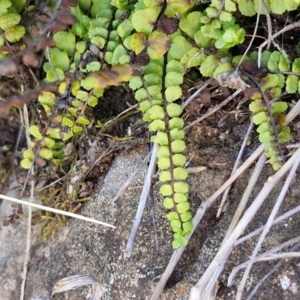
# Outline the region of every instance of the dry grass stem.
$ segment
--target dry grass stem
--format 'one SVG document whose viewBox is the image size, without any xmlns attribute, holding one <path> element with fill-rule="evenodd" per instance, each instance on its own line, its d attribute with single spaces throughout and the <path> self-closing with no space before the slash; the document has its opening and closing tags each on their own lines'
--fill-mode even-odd
<svg viewBox="0 0 300 300">
<path fill-rule="evenodd" d="M 122 186 L 119 190 L 116 195 L 112 201 L 112 205 L 114 205 L 115 201 L 117 201 L 117 199 L 123 195 L 130 184 L 135 177 L 142 169 L 145 166 L 149 159 L 151 154 L 151 152 L 149 152 L 140 165 L 130 176 Z"/>
<path fill-rule="evenodd" d="M 246 300 L 251 300 L 252 298 L 256 293 L 259 288 L 266 279 L 275 271 L 284 263 L 284 260 L 282 258 L 262 279 L 258 281 L 258 282 L 247 298 Z M 298 243 L 291 248 L 291 251 L 294 251 L 298 249 L 300 245 L 299 241 Z"/>
<path fill-rule="evenodd" d="M 116 228 L 113 225 L 87 217 L 72 213 L 52 208 L 38 204 L 19 199 L 0 194 L 0 199 L 2 199 L 21 204 L 22 205 L 29 206 L 38 209 L 48 211 L 53 213 L 58 214 L 64 215 L 69 217 L 78 219 L 96 224 L 97 224 L 113 228 Z"/>
<path fill-rule="evenodd" d="M 245 136 L 241 147 L 231 173 L 231 177 L 234 174 L 237 169 L 243 154 L 247 144 L 248 139 L 253 128 L 253 123 L 252 120 L 248 128 L 247 132 Z M 224 192 L 216 217 L 219 218 L 221 214 L 226 200 L 231 187 L 230 185 Z"/>
<path fill-rule="evenodd" d="M 284 220 L 299 212 L 300 212 L 300 205 L 288 211 L 277 218 L 272 222 L 272 226 L 279 223 Z M 261 227 L 248 234 L 241 238 L 236 241 L 235 246 L 259 234 L 263 230 L 265 226 L 261 226 Z"/>
<path fill-rule="evenodd" d="M 158 148 L 158 144 L 154 144 L 152 150 L 151 157 L 148 170 L 143 188 L 138 207 L 132 228 L 130 236 L 128 240 L 125 252 L 127 256 L 131 256 L 130 255 L 132 251 L 134 242 L 142 217 L 146 202 L 147 199 L 151 188 L 152 180 L 153 175 L 155 170 L 157 157 L 156 156 Z"/>
<path fill-rule="evenodd" d="M 256 164 L 253 172 L 246 188 L 241 199 L 233 217 L 230 224 L 226 234 L 223 240 L 223 244 L 226 240 L 230 235 L 236 226 L 240 219 L 242 215 L 254 188 L 261 173 L 264 167 L 266 159 L 265 155 L 261 155 L 257 163 Z"/>
<path fill-rule="evenodd" d="M 278 198 L 270 214 L 266 224 L 257 244 L 252 254 L 251 259 L 252 260 L 254 260 L 257 255 L 260 248 L 261 248 L 262 244 L 272 225 L 271 225 L 284 199 L 290 185 L 295 175 L 297 169 L 300 162 L 300 155 L 297 156 L 299 157 L 296 157 L 295 161 L 283 186 L 280 193 Z M 242 279 L 238 287 L 237 292 L 236 299 L 239 300 L 242 298 L 242 295 L 244 287 L 252 266 L 251 262 L 248 264 Z"/>
<path fill-rule="evenodd" d="M 192 287 L 189 300 L 203 299 L 207 299 L 207 295 L 208 295 L 215 284 L 222 270 L 223 269 L 219 267 L 221 263 L 227 260 L 233 248 L 235 243 L 238 238 L 244 231 L 246 227 L 250 222 L 274 187 L 291 168 L 295 162 L 299 159 L 300 153 L 300 147 L 288 161 L 284 164 L 282 168 L 272 176 L 268 178 L 268 179 L 264 186 L 251 205 L 247 210 L 234 230 L 230 236 L 220 248 L 218 252 L 200 279 L 197 284 Z"/>
<path fill-rule="evenodd" d="M 300 243 L 300 236 L 298 236 L 283 243 L 269 250 L 255 258 L 251 260 L 251 259 L 233 268 L 233 269 L 230 275 L 229 275 L 227 284 L 228 286 L 232 286 L 234 277 L 236 276 L 237 272 L 244 268 L 246 268 L 248 264 L 252 262 L 252 263 L 264 260 L 261 258 L 269 257 L 274 254 L 278 252 L 283 250 L 283 249 L 291 246 Z M 293 251 L 292 248 L 291 251 Z"/>
<path fill-rule="evenodd" d="M 194 93 L 182 104 L 182 108 L 185 108 L 194 98 L 208 86 L 212 81 L 212 79 L 207 80 L 195 93 Z"/>
<path fill-rule="evenodd" d="M 23 300 L 24 298 L 26 279 L 27 275 L 28 265 L 30 258 L 31 232 L 32 234 L 31 230 L 32 210 L 30 206 L 28 208 L 28 215 L 26 243 L 23 266 L 22 278 L 20 296 L 20 300 Z M 29 117 L 28 112 L 27 105 L 24 105 L 24 121 L 26 137 L 28 145 L 29 145 L 30 140 L 29 125 Z M 31 187 L 30 191 L 30 195 L 29 202 L 33 202 L 34 200 L 34 182 L 33 179 L 30 183 Z M 33 167 L 29 170 L 29 174 L 33 176 L 34 174 L 34 169 Z"/>
<path fill-rule="evenodd" d="M 220 109 L 221 107 L 225 105 L 236 97 L 236 96 L 242 92 L 242 89 L 238 89 L 230 96 L 219 104 L 202 116 L 191 123 L 185 127 L 184 126 L 184 130 L 187 130 L 196 124 L 202 121 Z"/>
</svg>

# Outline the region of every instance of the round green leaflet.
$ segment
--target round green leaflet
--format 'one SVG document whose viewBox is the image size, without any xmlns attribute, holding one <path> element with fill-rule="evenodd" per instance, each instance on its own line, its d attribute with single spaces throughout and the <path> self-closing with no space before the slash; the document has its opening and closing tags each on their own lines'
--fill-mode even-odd
<svg viewBox="0 0 300 300">
<path fill-rule="evenodd" d="M 158 161 L 158 166 L 160 170 L 165 170 L 170 168 L 170 159 L 167 157 L 162 157 L 164 158 L 160 158 Z"/>
<path fill-rule="evenodd" d="M 167 101 L 169 102 L 173 102 L 178 99 L 182 96 L 182 90 L 180 86 L 169 86 L 171 87 L 167 87 L 167 89 L 165 91 L 165 96 Z"/>
<path fill-rule="evenodd" d="M 183 139 L 184 137 L 184 130 L 176 128 L 175 128 L 170 131 L 170 135 L 172 140 Z"/>
<path fill-rule="evenodd" d="M 174 201 L 177 203 L 182 203 L 187 202 L 187 195 L 183 193 L 177 193 L 177 191 L 174 195 Z"/>
<path fill-rule="evenodd" d="M 171 103 L 167 105 L 167 111 L 168 115 L 172 118 L 173 117 L 177 117 L 181 115 L 183 110 L 181 105 L 175 103 Z"/>
<path fill-rule="evenodd" d="M 170 223 L 172 228 L 181 228 L 181 221 L 179 220 L 172 220 Z"/>
<path fill-rule="evenodd" d="M 174 207 L 174 203 L 172 199 L 173 198 L 165 198 L 163 204 L 163 206 L 167 209 L 172 209 Z"/>
<path fill-rule="evenodd" d="M 164 184 L 160 187 L 160 191 L 163 196 L 168 196 L 172 195 L 173 191 L 172 186 L 169 184 Z"/>
<path fill-rule="evenodd" d="M 179 180 L 183 180 L 187 179 L 188 175 L 188 171 L 185 168 L 181 167 L 176 167 L 178 168 L 174 168 L 173 172 L 174 176 L 174 179 Z M 175 164 L 174 159 L 173 160 L 173 164 L 177 165 L 179 164 Z M 177 154 L 175 155 L 179 155 L 181 154 Z M 180 165 L 182 166 L 185 164 Z M 186 161 L 186 158 L 185 159 Z"/>
<path fill-rule="evenodd" d="M 174 189 L 176 193 L 187 193 L 188 191 L 188 184 L 185 182 L 175 182 L 174 185 Z"/>
<path fill-rule="evenodd" d="M 177 212 L 169 212 L 167 215 L 167 217 L 169 221 L 174 220 L 179 220 L 179 216 Z"/>
<path fill-rule="evenodd" d="M 179 153 L 183 152 L 186 148 L 186 145 L 184 141 L 180 140 L 176 140 L 171 143 L 171 148 L 173 153 Z"/>
<path fill-rule="evenodd" d="M 177 211 L 180 213 L 178 214 L 182 214 L 188 211 L 189 211 L 190 207 L 189 203 L 187 202 L 182 202 L 184 203 L 180 203 L 176 205 Z"/>
<path fill-rule="evenodd" d="M 159 159 L 164 157 L 169 158 L 170 156 L 169 147 L 167 146 L 163 146 L 159 147 L 159 148 L 157 152 L 157 158 Z"/>
<path fill-rule="evenodd" d="M 170 181 L 171 179 L 171 172 L 169 171 L 162 171 L 159 175 L 159 181 L 162 182 Z"/>
</svg>

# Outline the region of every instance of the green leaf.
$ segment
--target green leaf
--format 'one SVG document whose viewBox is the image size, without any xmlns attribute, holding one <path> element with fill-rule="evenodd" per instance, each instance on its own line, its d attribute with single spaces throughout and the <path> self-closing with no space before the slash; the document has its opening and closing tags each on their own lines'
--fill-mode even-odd
<svg viewBox="0 0 300 300">
<path fill-rule="evenodd" d="M 164 131 L 165 129 L 165 122 L 162 120 L 155 120 L 151 122 L 148 127 L 149 131 L 154 132 L 159 130 Z"/>
<path fill-rule="evenodd" d="M 300 58 L 296 58 L 293 62 L 292 67 L 292 72 L 296 72 L 299 73 L 300 71 Z"/>
<path fill-rule="evenodd" d="M 147 43 L 147 38 L 145 34 L 143 33 L 137 32 L 139 33 L 133 33 L 135 34 L 131 35 L 130 44 L 131 50 L 135 52 L 136 56 L 137 55 L 142 52 L 145 47 Z"/>
<path fill-rule="evenodd" d="M 9 13 L 5 15 L 4 14 L 1 18 L 0 16 L 0 28 L 4 30 L 4 31 L 11 27 L 15 26 L 16 25 L 20 22 L 21 18 L 22 17 L 18 14 L 13 13 Z"/>
<path fill-rule="evenodd" d="M 178 73 L 183 74 L 184 70 L 184 69 L 183 65 L 178 61 L 176 60 L 172 60 L 168 62 L 166 68 L 166 72 L 168 73 L 172 71 Z"/>
<path fill-rule="evenodd" d="M 255 114 L 262 111 L 267 111 L 267 108 L 264 100 L 263 99 L 259 99 L 259 100 L 252 101 L 249 106 L 249 110 Z"/>
<path fill-rule="evenodd" d="M 168 102 L 172 102 L 178 99 L 182 96 L 182 90 L 180 86 L 169 86 L 165 91 L 165 95 L 166 99 Z"/>
<path fill-rule="evenodd" d="M 203 13 L 198 11 L 195 11 L 190 13 L 186 16 L 181 18 L 179 24 L 180 29 L 190 36 L 188 37 L 194 38 L 195 33 L 200 30 L 201 26 L 202 25 L 200 21 L 201 17 L 203 17 Z"/>
<path fill-rule="evenodd" d="M 11 7 L 12 4 L 10 0 L 1 0 L 0 3 L 0 16 L 1 16 L 7 13 L 7 8 Z"/>
<path fill-rule="evenodd" d="M 144 112 L 148 111 L 151 106 L 151 104 L 149 100 L 145 100 L 145 101 L 140 102 L 139 107 L 140 111 Z"/>
<path fill-rule="evenodd" d="M 47 159 L 45 160 L 50 160 L 52 158 L 53 154 L 52 150 L 47 148 L 41 148 L 39 151 L 39 156 L 42 158 Z"/>
<path fill-rule="evenodd" d="M 95 61 L 88 63 L 86 66 L 86 70 L 89 72 L 99 71 L 101 67 L 101 66 L 100 62 L 96 61 Z"/>
<path fill-rule="evenodd" d="M 55 42 L 57 47 L 62 50 L 64 51 L 70 56 L 74 53 L 76 40 L 75 37 L 75 36 L 72 32 L 60 31 L 53 35 L 53 39 Z"/>
<path fill-rule="evenodd" d="M 165 86 L 168 87 L 173 86 L 177 86 L 183 83 L 183 75 L 180 73 L 172 71 L 171 71 L 167 73 L 165 77 Z"/>
<path fill-rule="evenodd" d="M 187 202 L 187 195 L 183 193 L 179 192 L 176 192 L 174 195 L 174 201 L 177 203 L 182 203 Z"/>
<path fill-rule="evenodd" d="M 90 96 L 88 100 L 88 105 L 91 107 L 95 107 L 98 103 L 98 98 L 94 96 Z"/>
<path fill-rule="evenodd" d="M 169 212 L 167 215 L 167 219 L 170 221 L 175 220 L 179 220 L 179 216 L 177 212 Z"/>
<path fill-rule="evenodd" d="M 271 107 L 272 112 L 272 116 L 275 116 L 280 114 L 284 112 L 288 109 L 288 105 L 287 103 L 282 101 L 278 101 L 278 102 L 273 103 Z"/>
<path fill-rule="evenodd" d="M 172 245 L 173 249 L 177 249 L 181 247 L 186 245 L 187 244 L 187 240 L 183 237 L 182 236 L 178 236 L 177 238 L 172 241 Z"/>
<path fill-rule="evenodd" d="M 86 101 L 88 99 L 89 93 L 83 90 L 78 90 L 76 94 L 76 99 L 78 99 L 82 101 Z"/>
<path fill-rule="evenodd" d="M 41 140 L 42 138 L 42 136 L 39 129 L 37 125 L 31 125 L 29 129 L 30 134 L 36 138 L 37 140 Z"/>
<path fill-rule="evenodd" d="M 225 0 L 225 10 L 229 12 L 235 12 L 236 10 L 236 4 L 231 0 Z"/>
<path fill-rule="evenodd" d="M 60 69 L 65 72 L 69 70 L 70 60 L 66 52 L 62 51 L 59 49 L 55 47 L 54 48 L 50 48 L 49 53 L 50 51 L 50 56 L 51 62 L 54 66 L 56 68 Z"/>
<path fill-rule="evenodd" d="M 214 71 L 213 76 L 215 78 L 217 78 L 220 74 L 229 72 L 233 70 L 233 67 L 231 63 L 226 62 L 226 63 L 221 64 L 218 66 L 217 67 Z"/>
<path fill-rule="evenodd" d="M 35 160 L 34 159 L 34 155 L 35 156 L 32 150 L 30 149 L 26 149 L 23 153 L 23 158 L 28 159 L 31 161 Z"/>
<path fill-rule="evenodd" d="M 281 54 L 280 56 L 279 63 L 279 71 L 284 72 L 286 72 L 290 70 L 290 65 L 288 61 L 287 60 L 284 55 Z"/>
<path fill-rule="evenodd" d="M 190 220 L 189 222 L 186 222 L 182 224 L 183 229 L 185 233 L 186 234 L 190 233 L 190 232 L 193 228 L 193 224 Z"/>
<path fill-rule="evenodd" d="M 272 13 L 280 15 L 284 13 L 286 10 L 286 6 L 285 6 L 283 1 L 281 0 L 269 0 L 270 6 L 270 10 L 271 8 Z"/>
<path fill-rule="evenodd" d="M 279 69 L 279 65 L 280 57 L 282 56 L 280 52 L 278 51 L 273 51 L 270 56 L 268 62 L 267 66 L 270 71 L 278 71 Z"/>
<path fill-rule="evenodd" d="M 76 125 L 75 124 L 72 128 L 73 133 L 76 133 L 74 134 L 79 133 L 83 131 L 83 128 L 80 126 Z"/>
<path fill-rule="evenodd" d="M 153 120 L 157 120 L 158 119 L 163 120 L 165 116 L 164 111 L 162 107 L 158 105 L 155 105 L 151 107 L 148 111 L 149 114 L 151 119 Z"/>
<path fill-rule="evenodd" d="M 184 193 L 184 194 L 188 192 L 188 184 L 185 182 L 175 182 L 174 185 L 174 189 L 176 193 Z"/>
<path fill-rule="evenodd" d="M 159 159 L 164 157 L 169 158 L 170 156 L 169 147 L 167 146 L 163 146 L 159 147 L 159 148 L 157 152 L 157 158 Z"/>
<path fill-rule="evenodd" d="M 164 196 L 168 196 L 172 195 L 173 190 L 171 185 L 169 184 L 163 184 L 160 188 L 160 193 Z"/>
<path fill-rule="evenodd" d="M 295 75 L 289 75 L 287 76 L 286 85 L 286 91 L 289 93 L 296 93 L 298 89 L 298 85 L 299 77 Z"/>
<path fill-rule="evenodd" d="M 171 57 L 179 60 L 193 47 L 188 41 L 187 39 L 180 35 L 178 36 L 176 36 L 172 42 L 171 47 L 168 53 Z"/>
<path fill-rule="evenodd" d="M 171 226 L 173 230 L 177 228 L 181 228 L 181 221 L 179 220 L 172 220 L 170 223 Z"/>
<path fill-rule="evenodd" d="M 26 169 L 30 169 L 32 167 L 33 161 L 27 158 L 25 158 L 21 160 L 20 164 L 22 168 Z"/>
<path fill-rule="evenodd" d="M 77 123 L 80 124 L 85 125 L 89 125 L 90 123 L 90 121 L 84 117 L 83 116 L 79 116 L 77 119 Z"/>
<path fill-rule="evenodd" d="M 40 104 L 49 106 L 51 108 L 53 107 L 56 101 L 56 97 L 54 93 L 49 92 L 45 91 L 42 91 L 38 98 L 38 101 Z"/>
<path fill-rule="evenodd" d="M 134 76 L 130 79 L 129 86 L 130 88 L 134 90 L 136 90 L 142 87 L 143 85 L 143 83 L 140 76 Z"/>
<path fill-rule="evenodd" d="M 163 206 L 167 209 L 172 209 L 174 207 L 174 203 L 172 199 L 170 198 L 165 198 L 163 202 Z M 177 220 L 174 220 L 171 222 L 175 221 Z"/>
<path fill-rule="evenodd" d="M 269 122 L 265 122 L 261 124 L 257 127 L 256 131 L 260 134 L 266 131 L 271 131 L 272 129 L 272 127 L 270 123 Z"/>
<path fill-rule="evenodd" d="M 191 68 L 192 67 L 200 66 L 203 62 L 207 56 L 202 51 L 195 47 L 193 47 L 182 57 L 180 61 L 183 66 L 187 69 Z"/>
<path fill-rule="evenodd" d="M 185 162 L 186 164 L 186 156 L 182 154 L 176 154 L 172 156 L 172 160 L 174 165 L 177 166 L 181 167 L 184 166 Z M 177 177 L 176 179 L 178 179 Z"/>
<path fill-rule="evenodd" d="M 253 116 L 253 122 L 256 126 L 257 125 L 261 124 L 270 120 L 267 112 L 259 112 L 259 113 Z"/>
<path fill-rule="evenodd" d="M 168 157 L 164 157 L 159 159 L 158 158 L 158 163 L 157 163 L 160 170 L 165 170 L 170 168 L 170 159 Z"/>
<path fill-rule="evenodd" d="M 170 41 L 169 37 L 164 33 L 158 31 L 154 31 L 149 35 L 148 39 L 148 43 L 147 52 L 151 60 L 155 60 L 161 58 L 169 49 L 171 44 Z"/>
<path fill-rule="evenodd" d="M 210 77 L 212 76 L 214 71 L 217 67 L 219 64 L 219 60 L 217 56 L 213 55 L 209 55 L 204 61 L 201 66 L 200 69 L 201 74 L 206 77 Z"/>
<path fill-rule="evenodd" d="M 232 21 L 233 17 L 231 13 L 226 11 L 222 11 L 220 14 L 220 21 L 224 22 L 228 22 Z"/>
<path fill-rule="evenodd" d="M 169 171 L 162 171 L 161 173 L 160 171 L 159 177 L 159 181 L 162 182 L 170 181 L 171 179 L 171 172 Z"/>
<path fill-rule="evenodd" d="M 164 13 L 168 17 L 174 17 L 176 13 L 177 14 L 182 15 L 188 11 L 190 9 L 191 5 L 191 1 L 181 0 L 168 0 L 168 4 Z"/>
<path fill-rule="evenodd" d="M 178 214 L 182 214 L 188 211 L 189 211 L 190 207 L 189 203 L 187 202 L 182 202 L 184 203 L 180 203 L 176 205 L 177 211 L 180 213 Z"/>
<path fill-rule="evenodd" d="M 64 73 L 61 69 L 57 68 L 54 70 L 52 69 L 47 72 L 46 77 L 46 81 L 49 82 L 54 82 L 60 80 L 60 81 L 64 79 Z"/>
<path fill-rule="evenodd" d="M 50 149 L 52 149 L 55 143 L 55 141 L 53 139 L 46 137 L 42 140 L 42 146 L 44 146 Z"/>
<path fill-rule="evenodd" d="M 272 143 L 275 139 L 274 135 L 273 133 L 269 131 L 266 131 L 262 133 L 259 136 L 259 141 L 262 143 L 267 143 L 265 144 Z"/>
<path fill-rule="evenodd" d="M 153 28 L 154 25 L 157 19 L 159 12 L 159 8 L 157 8 L 151 7 L 153 8 L 148 8 L 140 10 L 135 11 L 132 13 L 132 17 L 131 22 L 128 20 L 129 23 L 131 23 L 133 27 L 137 32 L 141 32 L 146 34 L 147 36 L 152 32 Z M 123 23 L 127 21 L 126 19 Z M 122 37 L 120 34 L 119 35 Z"/>
<path fill-rule="evenodd" d="M 167 108 L 167 112 L 169 116 L 170 117 L 177 117 L 181 115 L 183 111 L 182 106 L 178 104 L 174 103 L 170 103 L 169 105 L 168 103 L 166 110 Z"/>
<path fill-rule="evenodd" d="M 11 27 L 6 30 L 5 33 L 6 39 L 11 43 L 13 43 L 19 41 L 24 35 L 26 30 L 25 29 L 23 26 L 18 25 L 18 26 Z"/>
<path fill-rule="evenodd" d="M 173 153 L 181 153 L 186 149 L 186 145 L 184 141 L 180 140 L 176 140 L 171 143 L 171 148 Z"/>
<path fill-rule="evenodd" d="M 73 117 L 67 115 L 63 115 L 61 122 L 61 125 L 64 126 L 72 127 L 74 124 L 74 122 Z"/>
<path fill-rule="evenodd" d="M 170 130 L 175 129 L 173 128 L 177 128 L 179 129 L 183 128 L 184 124 L 184 122 L 182 118 L 176 117 L 174 119 L 173 117 L 170 121 L 169 119 L 169 126 Z"/>
<path fill-rule="evenodd" d="M 117 32 L 120 37 L 124 38 L 128 36 L 129 36 L 133 29 L 133 24 L 129 21 L 131 20 L 127 19 L 125 20 L 118 26 L 117 31 Z"/>
<path fill-rule="evenodd" d="M 185 180 L 188 176 L 188 171 L 184 168 L 180 167 L 176 167 L 178 168 L 174 168 L 173 173 L 174 175 L 174 179 L 179 180 Z M 174 156 L 172 158 L 174 163 Z M 184 164 L 180 164 L 182 167 L 185 163 Z M 177 155 L 182 155 L 180 154 L 174 154 Z M 179 165 L 178 163 L 177 165 Z M 186 161 L 186 158 L 185 159 Z"/>
<path fill-rule="evenodd" d="M 122 46 L 121 44 L 117 46 L 113 53 L 112 60 L 112 64 L 122 63 L 121 62 L 123 58 L 124 60 L 124 57 L 128 57 L 128 61 L 127 62 L 131 61 L 130 60 L 130 58 L 128 54 L 127 53 L 127 52 L 123 46 L 123 44 Z"/>
<path fill-rule="evenodd" d="M 263 78 L 261 82 L 261 87 L 263 91 L 265 91 L 272 88 L 277 87 L 279 83 L 279 76 L 278 78 L 277 74 L 269 74 Z"/>
<path fill-rule="evenodd" d="M 242 0 L 237 0 L 239 11 L 240 11 L 242 15 L 250 17 L 255 15 L 256 14 L 256 10 L 254 5 L 254 1 Z"/>
<path fill-rule="evenodd" d="M 192 214 L 190 212 L 186 212 L 186 213 L 181 214 L 180 217 L 182 221 L 182 222 L 186 222 L 192 219 Z M 189 228 L 186 224 L 186 227 L 184 228 L 185 232 L 187 228 L 188 230 Z M 192 229 L 191 227 L 190 231 Z"/>
<path fill-rule="evenodd" d="M 162 146 L 168 145 L 168 137 L 166 133 L 164 132 L 157 132 L 156 136 L 153 136 L 151 140 L 155 143 L 156 143 Z"/>
<path fill-rule="evenodd" d="M 175 128 L 171 130 L 170 131 L 171 140 L 182 139 L 184 138 L 184 130 L 176 128 Z"/>
</svg>

